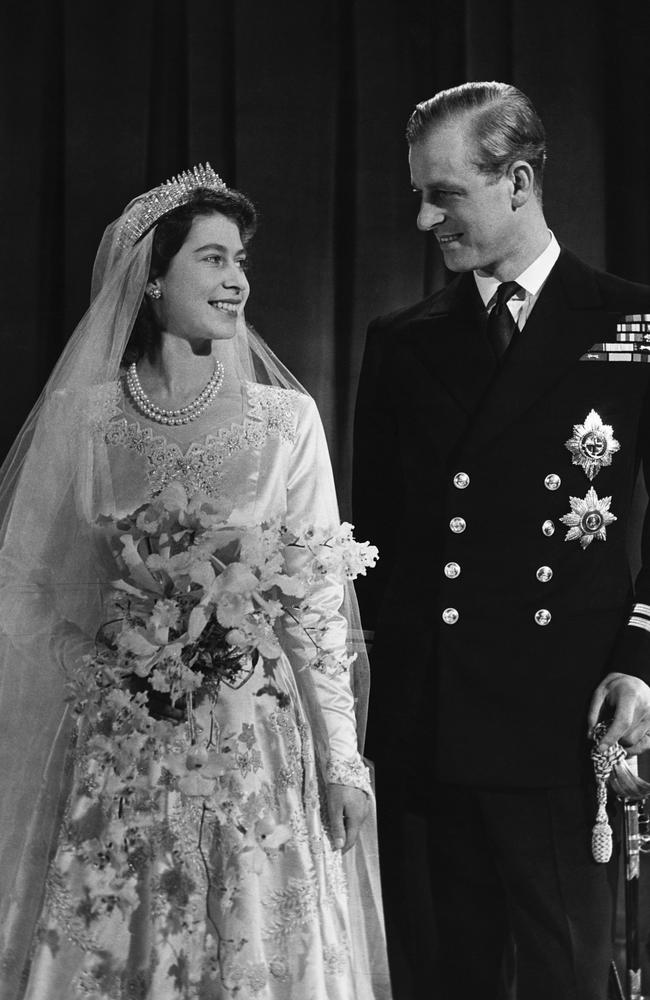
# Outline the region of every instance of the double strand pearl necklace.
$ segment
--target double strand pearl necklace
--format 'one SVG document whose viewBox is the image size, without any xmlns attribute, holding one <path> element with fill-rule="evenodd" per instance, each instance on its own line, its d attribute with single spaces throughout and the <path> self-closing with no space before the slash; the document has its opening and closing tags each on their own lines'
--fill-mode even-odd
<svg viewBox="0 0 650 1000">
<path fill-rule="evenodd" d="M 195 400 L 185 406 L 178 409 L 166 409 L 159 407 L 148 398 L 141 385 L 135 362 L 128 367 L 126 377 L 127 387 L 131 398 L 139 411 L 148 418 L 156 422 L 167 425 L 183 425 L 194 421 L 212 403 L 220 389 L 223 381 L 225 371 L 222 361 L 216 360 L 214 371 L 209 381 Z"/>
</svg>

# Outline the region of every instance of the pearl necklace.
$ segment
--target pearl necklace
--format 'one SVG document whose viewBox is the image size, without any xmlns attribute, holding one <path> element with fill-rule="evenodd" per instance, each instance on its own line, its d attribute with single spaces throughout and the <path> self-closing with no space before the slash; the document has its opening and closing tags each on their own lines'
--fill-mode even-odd
<svg viewBox="0 0 650 1000">
<path fill-rule="evenodd" d="M 212 403 L 220 389 L 223 381 L 225 371 L 222 361 L 216 360 L 214 371 L 209 381 L 195 400 L 185 406 L 178 409 L 166 409 L 159 407 L 148 398 L 141 385 L 135 362 L 128 367 L 126 377 L 127 387 L 132 400 L 141 413 L 153 421 L 167 425 L 183 425 L 194 421 Z"/>
</svg>

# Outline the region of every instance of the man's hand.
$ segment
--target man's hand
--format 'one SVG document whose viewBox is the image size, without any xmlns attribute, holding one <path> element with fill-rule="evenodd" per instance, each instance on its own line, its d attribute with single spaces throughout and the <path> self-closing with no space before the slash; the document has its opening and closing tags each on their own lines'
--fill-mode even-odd
<svg viewBox="0 0 650 1000">
<path fill-rule="evenodd" d="M 327 787 L 327 802 L 331 833 L 335 849 L 340 849 L 345 853 L 354 845 L 358 837 L 359 831 L 368 814 L 370 806 L 369 799 L 366 793 L 360 789 L 345 785 L 330 783 Z"/>
<path fill-rule="evenodd" d="M 605 720 L 614 713 L 606 733 L 599 744 L 599 749 L 605 750 L 618 741 L 625 747 L 629 758 L 650 749 L 650 687 L 639 678 L 621 673 L 609 673 L 594 692 L 588 715 L 588 723 L 590 735 L 602 714 Z M 609 710 L 603 713 L 605 707 Z"/>
</svg>

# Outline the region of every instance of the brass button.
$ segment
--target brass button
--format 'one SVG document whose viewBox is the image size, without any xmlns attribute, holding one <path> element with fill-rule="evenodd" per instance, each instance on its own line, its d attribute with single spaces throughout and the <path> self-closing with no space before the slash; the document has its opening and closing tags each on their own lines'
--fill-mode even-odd
<svg viewBox="0 0 650 1000">
<path fill-rule="evenodd" d="M 553 570 L 548 566 L 542 566 L 537 569 L 536 573 L 536 577 L 539 582 L 546 583 L 552 579 L 553 575 Z"/>
<path fill-rule="evenodd" d="M 449 625 L 453 625 L 456 624 L 459 618 L 459 613 L 457 609 L 451 607 L 445 609 L 442 613 L 442 618 L 445 623 Z"/>
<path fill-rule="evenodd" d="M 454 486 L 458 489 L 464 489 L 468 487 L 470 482 L 470 478 L 468 474 L 464 472 L 459 472 L 454 476 L 453 480 Z"/>
<path fill-rule="evenodd" d="M 544 480 L 544 484 L 547 489 L 551 491 L 555 491 L 560 487 L 561 483 L 561 477 L 556 474 L 548 474 Z"/>
<path fill-rule="evenodd" d="M 450 521 L 449 525 L 452 532 L 458 534 L 464 532 L 466 529 L 466 523 L 465 519 L 459 516 L 454 516 Z"/>
<path fill-rule="evenodd" d="M 553 535 L 555 531 L 555 526 L 552 520 L 544 520 L 542 527 L 542 532 L 547 538 Z"/>
<path fill-rule="evenodd" d="M 550 611 L 546 609 L 540 609 L 536 611 L 534 618 L 537 624 L 541 626 L 546 626 L 551 622 L 552 616 Z"/>
<path fill-rule="evenodd" d="M 451 561 L 446 564 L 444 568 L 444 572 L 445 576 L 449 579 L 456 579 L 460 575 L 461 571 L 461 567 L 457 562 Z"/>
</svg>

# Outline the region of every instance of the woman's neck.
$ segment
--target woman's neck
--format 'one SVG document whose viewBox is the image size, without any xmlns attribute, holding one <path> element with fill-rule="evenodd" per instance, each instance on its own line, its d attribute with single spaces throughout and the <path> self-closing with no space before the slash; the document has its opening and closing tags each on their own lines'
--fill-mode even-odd
<svg viewBox="0 0 650 1000">
<path fill-rule="evenodd" d="M 145 392 L 161 405 L 170 404 L 181 406 L 197 396 L 209 381 L 218 362 L 224 366 L 224 376 L 221 394 L 240 385 L 236 372 L 234 340 L 205 341 L 197 351 L 195 346 L 180 338 L 162 334 L 159 346 L 156 351 L 141 359 L 137 365 L 141 383 Z"/>
</svg>

